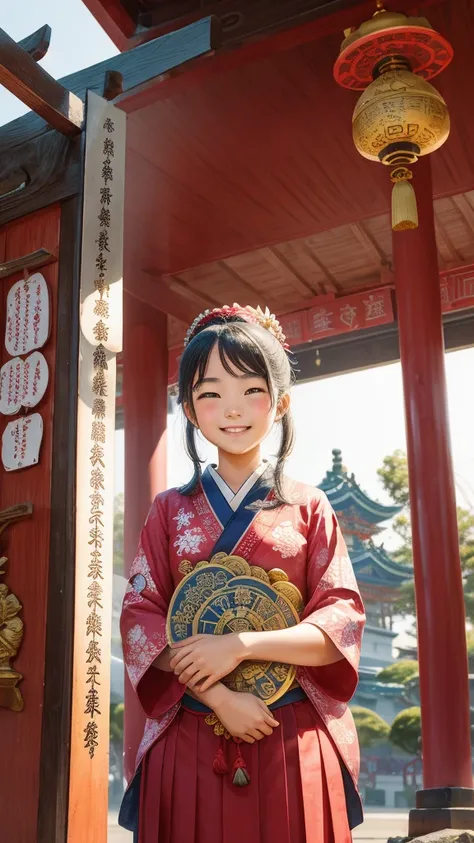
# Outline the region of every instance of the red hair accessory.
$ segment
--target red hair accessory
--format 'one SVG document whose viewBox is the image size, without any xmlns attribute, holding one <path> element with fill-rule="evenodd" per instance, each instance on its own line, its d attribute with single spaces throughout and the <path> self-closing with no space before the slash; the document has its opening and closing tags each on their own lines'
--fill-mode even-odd
<svg viewBox="0 0 474 843">
<path fill-rule="evenodd" d="M 289 346 L 286 342 L 286 338 L 282 331 L 280 324 L 273 313 L 271 313 L 267 306 L 263 312 L 259 305 L 256 309 L 248 305 L 243 307 L 236 303 L 231 306 L 226 305 L 220 308 L 209 309 L 200 314 L 192 323 L 186 334 L 184 342 L 184 347 L 186 347 L 196 334 L 198 328 L 203 328 L 209 323 L 217 317 L 225 318 L 234 316 L 238 316 L 246 322 L 259 325 L 267 330 L 278 340 L 285 350 L 289 350 Z"/>
</svg>

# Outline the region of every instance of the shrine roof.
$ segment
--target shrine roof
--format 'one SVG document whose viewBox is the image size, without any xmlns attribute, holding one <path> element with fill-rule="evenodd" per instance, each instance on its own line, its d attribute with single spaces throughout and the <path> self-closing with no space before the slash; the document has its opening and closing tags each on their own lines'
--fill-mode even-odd
<svg viewBox="0 0 474 843">
<path fill-rule="evenodd" d="M 342 462 L 341 452 L 337 449 L 333 449 L 333 465 L 319 486 L 326 494 L 334 510 L 339 514 L 347 515 L 348 521 L 354 522 L 354 530 L 351 529 L 347 532 L 356 532 L 358 519 L 364 532 L 372 534 L 378 531 L 371 528 L 380 523 L 390 520 L 401 511 L 402 507 L 397 505 L 386 506 L 370 498 L 360 487 L 356 481 L 354 475 L 349 475 Z"/>
<path fill-rule="evenodd" d="M 370 542 L 351 554 L 351 560 L 358 583 L 394 589 L 413 578 L 413 569 L 397 562 L 390 556 L 383 546 L 377 546 Z"/>
<path fill-rule="evenodd" d="M 168 345 L 181 350 L 185 330 L 199 311 L 234 301 L 267 306 L 294 324 L 296 311 L 312 334 L 294 345 L 331 342 L 335 329 L 350 341 L 352 331 L 391 329 L 395 319 L 389 300 L 392 277 L 392 235 L 389 216 L 390 186 L 387 169 L 361 158 L 353 146 L 351 126 L 357 94 L 340 88 L 332 76 L 345 28 L 358 25 L 373 14 L 375 0 L 266 0 L 259 2 L 220 0 L 205 4 L 198 0 L 82 0 L 123 53 L 60 80 L 65 88 L 83 99 L 87 89 L 103 94 L 106 71 L 122 72 L 124 87 L 134 92 L 127 102 L 115 101 L 128 112 L 124 244 L 124 287 L 138 298 L 168 314 Z M 420 0 L 415 5 L 453 45 L 455 60 L 434 82 L 451 110 L 451 135 L 446 145 L 432 156 L 434 203 L 440 269 L 443 294 L 451 301 L 474 302 L 474 122 L 469 105 L 474 84 L 472 0 Z M 189 51 L 159 44 L 161 34 L 191 29 L 186 24 L 213 14 L 223 23 L 222 43 L 200 58 L 186 61 Z M 0 129 L 0 157 L 9 173 L 11 166 L 5 151 L 45 131 L 44 120 L 31 113 Z M 399 351 L 380 339 L 381 359 L 365 344 L 358 357 L 367 366 L 396 359 Z M 343 488 L 366 510 L 375 504 L 348 482 Z M 413 8 L 413 0 L 387 0 L 386 7 L 406 12 Z M 137 83 L 138 69 L 151 66 L 149 87 Z M 328 356 L 323 354 L 317 376 L 331 374 Z M 153 60 L 142 51 L 156 44 Z"/>
</svg>

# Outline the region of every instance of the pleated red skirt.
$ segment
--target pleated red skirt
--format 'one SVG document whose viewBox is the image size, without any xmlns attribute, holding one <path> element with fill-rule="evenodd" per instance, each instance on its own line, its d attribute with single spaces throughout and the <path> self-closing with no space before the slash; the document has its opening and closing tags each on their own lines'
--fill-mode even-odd
<svg viewBox="0 0 474 843">
<path fill-rule="evenodd" d="M 242 743 L 241 750 L 251 781 L 245 788 L 232 784 L 232 772 L 237 750 L 235 743 L 218 738 L 202 715 L 182 708 L 164 735 L 151 749 L 144 761 L 140 796 L 139 843 L 349 843 L 352 839 L 348 823 L 343 780 L 337 753 L 311 703 L 304 701 L 287 705 L 272 712 L 281 725 L 271 735 L 252 745 Z M 230 771 L 223 777 L 213 772 L 213 762 L 221 745 Z"/>
</svg>

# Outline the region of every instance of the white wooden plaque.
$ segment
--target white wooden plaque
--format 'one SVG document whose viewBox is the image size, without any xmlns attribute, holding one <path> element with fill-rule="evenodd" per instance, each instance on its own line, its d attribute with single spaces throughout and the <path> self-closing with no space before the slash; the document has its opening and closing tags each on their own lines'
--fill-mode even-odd
<svg viewBox="0 0 474 843">
<path fill-rule="evenodd" d="M 15 415 L 21 410 L 24 385 L 24 365 L 22 359 L 18 357 L 5 362 L 0 371 L 0 412 L 5 415 Z"/>
<path fill-rule="evenodd" d="M 47 362 L 44 356 L 41 352 L 33 352 L 23 363 L 23 386 L 22 403 L 24 407 L 30 408 L 36 406 L 42 399 L 47 389 L 49 378 L 49 371 Z"/>
<path fill-rule="evenodd" d="M 24 360 L 18 357 L 8 361 L 0 370 L 0 413 L 7 415 L 14 415 L 21 411 L 21 406 L 29 408 L 36 406 L 41 400 L 45 393 L 48 385 L 49 373 L 47 362 L 42 352 L 34 352 Z"/>
<path fill-rule="evenodd" d="M 2 462 L 6 471 L 14 471 L 34 465 L 38 463 L 43 433 L 43 420 L 38 412 L 18 419 L 9 423 L 5 429 L 2 438 Z"/>
<path fill-rule="evenodd" d="M 44 346 L 48 338 L 50 325 L 49 302 L 49 294 L 46 282 L 41 273 L 35 273 L 26 280 L 22 280 L 15 283 L 8 292 L 7 301 L 7 312 L 5 338 L 5 345 L 8 352 L 11 356 L 22 355 Z"/>
</svg>

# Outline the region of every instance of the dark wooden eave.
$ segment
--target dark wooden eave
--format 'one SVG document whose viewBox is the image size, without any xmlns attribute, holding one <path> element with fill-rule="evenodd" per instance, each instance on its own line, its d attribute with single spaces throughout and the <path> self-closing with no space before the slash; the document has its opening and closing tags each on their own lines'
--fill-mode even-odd
<svg viewBox="0 0 474 843">
<path fill-rule="evenodd" d="M 123 50 L 161 34 L 181 27 L 208 15 L 216 15 L 221 22 L 223 34 L 223 46 L 232 48 L 293 28 L 311 23 L 324 29 L 330 25 L 336 31 L 358 24 L 375 11 L 375 0 L 82 0 L 119 49 Z M 386 8 L 401 11 L 411 9 L 416 5 L 418 9 L 430 4 L 431 0 L 421 0 L 416 4 L 411 0 L 386 0 Z"/>
</svg>

